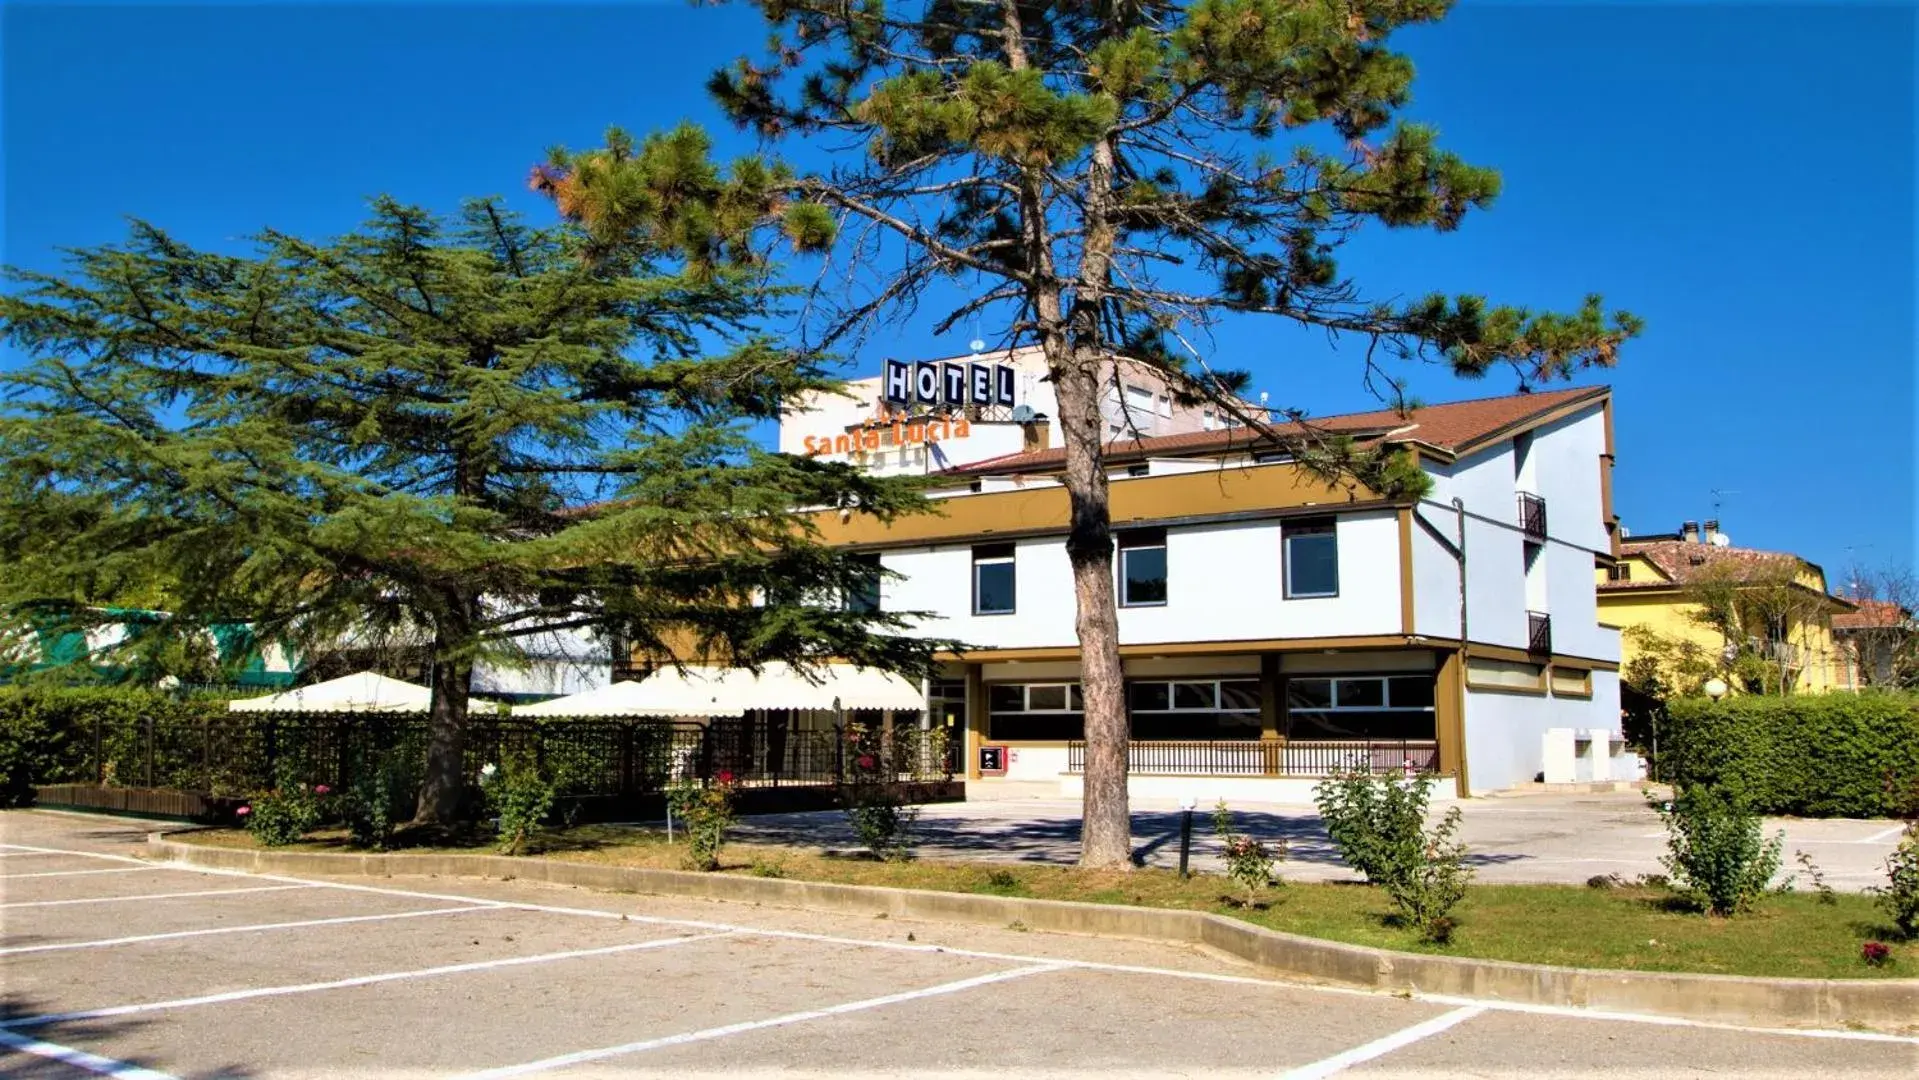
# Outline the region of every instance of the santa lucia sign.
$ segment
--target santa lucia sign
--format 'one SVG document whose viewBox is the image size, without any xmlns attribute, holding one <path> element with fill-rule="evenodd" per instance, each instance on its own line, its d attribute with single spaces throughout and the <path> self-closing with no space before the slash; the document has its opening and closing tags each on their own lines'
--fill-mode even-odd
<svg viewBox="0 0 1919 1080">
<path fill-rule="evenodd" d="M 881 399 L 889 405 L 930 414 L 912 418 L 875 419 L 842 433 L 805 437 L 802 442 L 803 452 L 809 456 L 876 451 L 887 445 L 901 447 L 969 437 L 973 421 L 964 416 L 937 415 L 971 407 L 1014 406 L 1018 379 L 1013 365 L 976 362 L 915 362 L 887 360 L 881 382 Z"/>
</svg>

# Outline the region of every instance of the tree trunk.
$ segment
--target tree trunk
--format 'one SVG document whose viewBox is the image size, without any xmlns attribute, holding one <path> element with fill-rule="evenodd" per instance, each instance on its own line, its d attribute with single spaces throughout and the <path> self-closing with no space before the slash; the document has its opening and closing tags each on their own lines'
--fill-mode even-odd
<svg viewBox="0 0 1919 1080">
<path fill-rule="evenodd" d="M 1099 406 L 1099 358 L 1076 349 L 1063 363 L 1053 366 L 1066 458 L 1065 479 L 1071 510 L 1067 551 L 1073 574 L 1085 720 L 1085 751 L 1081 867 L 1124 870 L 1133 864 L 1127 780 L 1129 731 L 1118 642 L 1107 482 L 1102 459 L 1104 425 Z"/>
<path fill-rule="evenodd" d="M 433 664 L 429 681 L 432 693 L 424 772 L 415 815 L 415 824 L 445 826 L 458 822 L 464 781 L 464 758 L 472 666 L 461 647 L 468 643 L 465 636 L 447 625 L 445 620 L 435 631 Z"/>
</svg>

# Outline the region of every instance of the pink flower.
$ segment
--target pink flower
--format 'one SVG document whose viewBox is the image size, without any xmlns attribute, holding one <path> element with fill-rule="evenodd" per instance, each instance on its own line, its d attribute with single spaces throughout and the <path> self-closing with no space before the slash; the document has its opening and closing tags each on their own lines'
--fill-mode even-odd
<svg viewBox="0 0 1919 1080">
<path fill-rule="evenodd" d="M 1862 951 L 1862 959 L 1868 964 L 1876 967 L 1884 964 L 1890 959 L 1890 948 L 1886 944 L 1876 941 L 1868 941 L 1863 944 Z"/>
<path fill-rule="evenodd" d="M 876 760 L 871 754 L 858 756 L 857 763 L 858 767 L 865 770 L 871 770 L 875 768 L 876 764 Z"/>
<path fill-rule="evenodd" d="M 722 770 L 716 776 L 716 780 L 719 784 L 726 785 L 733 783 L 734 779 L 734 774 L 729 770 Z"/>
<path fill-rule="evenodd" d="M 250 814 L 251 810 L 250 806 L 241 806 L 236 812 L 237 815 L 243 817 Z"/>
<path fill-rule="evenodd" d="M 314 792 L 317 795 L 324 796 L 330 793 L 330 786 L 323 784 L 315 785 Z"/>
</svg>

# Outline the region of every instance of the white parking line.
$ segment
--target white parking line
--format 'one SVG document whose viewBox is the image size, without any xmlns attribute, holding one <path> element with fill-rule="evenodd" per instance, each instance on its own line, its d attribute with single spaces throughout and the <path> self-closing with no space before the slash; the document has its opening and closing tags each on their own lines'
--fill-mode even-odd
<svg viewBox="0 0 1919 1080">
<path fill-rule="evenodd" d="M 0 876 L 0 880 L 9 881 L 32 878 L 61 877 L 139 872 L 163 869 L 160 865 L 149 866 L 127 867 L 106 869 L 40 872 L 21 874 L 12 874 Z"/>
<path fill-rule="evenodd" d="M 724 932 L 644 941 L 619 945 L 472 962 L 346 978 L 332 981 L 240 990 L 187 998 L 53 1014 L 44 1014 L 0 1022 L 0 1031 L 59 1023 L 77 1022 L 212 1004 L 221 1004 L 258 998 L 307 993 L 527 965 L 669 947 L 728 936 Z"/>
<path fill-rule="evenodd" d="M 57 854 L 56 852 L 44 851 L 7 851 L 5 852 L 0 852 L 0 858 L 29 857 L 42 857 L 50 855 Z"/>
<path fill-rule="evenodd" d="M 274 885 L 229 889 L 221 889 L 69 899 L 0 903 L 0 909 L 61 906 L 219 896 L 311 889 L 310 885 L 278 884 Z"/>
<path fill-rule="evenodd" d="M 1062 969 L 1063 964 L 1041 964 L 997 972 L 920 989 L 792 1013 L 761 1020 L 742 1022 L 603 1048 L 579 1051 L 520 1064 L 468 1074 L 466 1080 L 487 1080 L 531 1074 L 574 1065 L 658 1049 L 883 1007 L 929 997 L 955 993 L 986 985 Z"/>
<path fill-rule="evenodd" d="M 752 936 L 802 940 L 864 948 L 920 953 L 938 953 L 1030 964 L 1050 964 L 1074 969 L 1263 987 L 1300 992 L 1380 998 L 1388 992 L 1266 978 L 951 948 L 934 944 L 885 941 L 745 926 L 709 921 L 648 916 L 626 912 L 502 900 L 458 894 L 432 893 L 406 889 L 169 863 L 155 866 L 215 876 L 284 882 L 345 891 L 462 903 L 475 906 L 618 920 Z M 1411 1000 L 1503 1011 L 1551 1015 L 1565 1018 L 1625 1022 L 1739 1032 L 1750 1034 L 1896 1043 L 1919 1046 L 1919 1036 L 1830 1029 L 1773 1028 L 1569 1006 L 1535 1005 L 1415 992 Z M 134 862 L 144 861 L 125 856 L 66 851 Z"/>
<path fill-rule="evenodd" d="M 13 1034 L 0 1029 L 0 1045 L 25 1053 L 61 1062 L 90 1072 L 123 1080 L 177 1080 L 168 1074 L 63 1046 Z"/>
<path fill-rule="evenodd" d="M 482 911 L 498 911 L 498 907 L 477 905 L 373 915 L 335 917 L 268 924 L 253 924 L 188 930 L 73 942 L 0 948 L 0 956 L 108 947 L 157 941 L 206 936 L 394 920 Z"/>
<path fill-rule="evenodd" d="M 1877 844 L 1890 841 L 1905 831 L 1906 825 L 1900 824 L 1889 828 L 1857 842 L 1864 844 Z"/>
<path fill-rule="evenodd" d="M 1338 1074 L 1353 1066 L 1372 1060 L 1439 1033 L 1485 1012 L 1483 1005 L 1457 1009 L 1316 1062 L 1290 1070 L 1283 1075 L 1285 1080 L 1318 1080 Z"/>
</svg>

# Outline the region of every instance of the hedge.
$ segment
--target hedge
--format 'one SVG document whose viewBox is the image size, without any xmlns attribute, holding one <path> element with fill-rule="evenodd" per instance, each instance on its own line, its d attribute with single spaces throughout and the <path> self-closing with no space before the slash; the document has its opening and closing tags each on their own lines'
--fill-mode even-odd
<svg viewBox="0 0 1919 1080">
<path fill-rule="evenodd" d="M 193 724 L 225 712 L 224 699 L 182 698 L 147 690 L 111 687 L 0 686 L 0 807 L 31 805 L 35 785 L 66 782 L 89 782 L 96 779 L 90 747 L 97 723 L 105 759 L 126 761 L 124 768 L 134 769 L 138 731 L 146 720 L 169 724 Z M 123 775 L 122 784 L 135 778 Z"/>
<path fill-rule="evenodd" d="M 1748 799 L 1754 809 L 1767 814 L 1815 817 L 1893 817 L 1919 815 L 1919 695 L 1885 692 L 1729 698 L 1716 703 L 1704 698 L 1675 700 L 1668 705 L 1668 719 L 1658 734 L 1667 777 L 1677 783 L 1711 783 L 1725 786 Z"/>
</svg>

